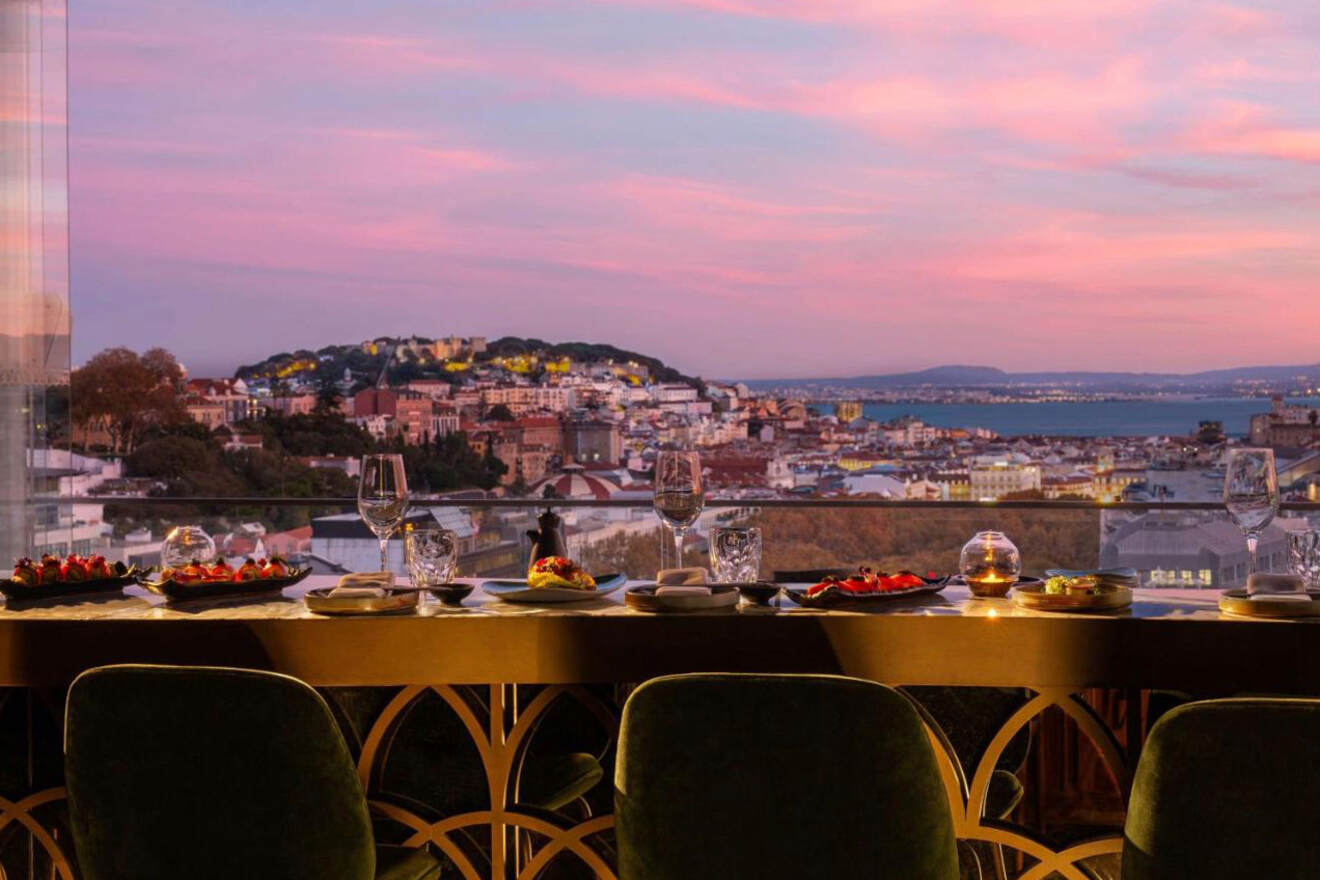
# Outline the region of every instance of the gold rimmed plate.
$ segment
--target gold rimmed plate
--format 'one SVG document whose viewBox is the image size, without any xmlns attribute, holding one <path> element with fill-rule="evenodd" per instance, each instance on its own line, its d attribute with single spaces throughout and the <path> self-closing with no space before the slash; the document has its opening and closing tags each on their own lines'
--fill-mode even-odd
<svg viewBox="0 0 1320 880">
<path fill-rule="evenodd" d="M 1046 594 L 1044 584 L 1037 583 L 1014 586 L 1011 596 L 1014 605 L 1031 610 L 1053 612 L 1102 612 L 1122 610 L 1131 606 L 1134 597 L 1131 589 L 1121 586 L 1095 594 Z"/>
<path fill-rule="evenodd" d="M 1277 619 L 1295 619 L 1320 617 L 1320 593 L 1314 592 L 1306 593 L 1310 601 L 1303 601 L 1295 598 L 1283 599 L 1267 595 L 1260 598 L 1252 598 L 1245 589 L 1232 589 L 1221 592 L 1219 599 L 1219 611 L 1235 616 Z"/>
<path fill-rule="evenodd" d="M 417 609 L 421 592 L 415 589 L 399 590 L 387 590 L 382 596 L 331 596 L 333 588 L 318 588 L 307 591 L 304 595 L 304 601 L 308 610 L 319 614 L 330 615 L 375 615 L 412 613 Z"/>
<path fill-rule="evenodd" d="M 691 612 L 728 609 L 735 607 L 739 601 L 741 593 L 736 585 L 718 585 L 710 585 L 711 593 L 656 595 L 657 585 L 638 586 L 628 589 L 625 593 L 625 605 L 635 610 L 657 613 L 664 612 Z"/>
</svg>

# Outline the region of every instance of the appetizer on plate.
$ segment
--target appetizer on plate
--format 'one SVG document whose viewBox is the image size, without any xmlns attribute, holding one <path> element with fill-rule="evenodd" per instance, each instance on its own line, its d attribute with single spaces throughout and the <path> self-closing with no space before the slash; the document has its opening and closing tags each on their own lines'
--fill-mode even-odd
<svg viewBox="0 0 1320 880">
<path fill-rule="evenodd" d="M 286 562 L 278 556 L 273 556 L 268 560 L 264 558 L 255 561 L 249 557 L 236 569 L 219 557 L 210 566 L 195 559 L 187 565 L 177 569 L 166 568 L 161 571 L 161 581 L 171 580 L 179 584 L 239 582 L 286 578 L 291 574 Z"/>
<path fill-rule="evenodd" d="M 596 582 L 581 566 L 566 557 L 556 556 L 548 556 L 537 560 L 530 566 L 527 578 L 527 586 L 532 589 L 557 588 L 591 591 L 596 590 Z"/>
<path fill-rule="evenodd" d="M 129 570 L 123 563 L 109 564 L 103 556 L 84 557 L 72 554 L 62 561 L 53 555 L 44 555 L 39 563 L 26 557 L 17 561 L 10 580 L 20 586 L 29 587 L 48 585 L 66 585 L 122 577 L 128 574 Z"/>
<path fill-rule="evenodd" d="M 1118 591 L 1120 585 L 1108 581 L 1094 574 L 1074 576 L 1051 576 L 1045 582 L 1043 591 L 1046 595 L 1095 596 Z"/>
<path fill-rule="evenodd" d="M 923 578 L 909 571 L 903 571 L 893 574 L 877 572 L 863 565 L 857 572 L 846 577 L 829 576 L 806 590 L 807 598 L 815 598 L 833 590 L 852 596 L 891 592 L 923 586 L 927 583 Z"/>
</svg>

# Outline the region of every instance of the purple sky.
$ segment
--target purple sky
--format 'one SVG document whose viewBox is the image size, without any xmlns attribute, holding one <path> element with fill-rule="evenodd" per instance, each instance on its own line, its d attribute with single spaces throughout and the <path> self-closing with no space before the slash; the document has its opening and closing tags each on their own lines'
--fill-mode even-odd
<svg viewBox="0 0 1320 880">
<path fill-rule="evenodd" d="M 843 375 L 975 362 L 1011 368 L 1195 369 L 1246 364 L 1320 362 L 1320 3 L 1296 0 L 1237 5 L 1196 0 L 618 0 L 614 2 L 435 2 L 81 0 L 70 8 L 71 199 L 75 363 L 109 344 L 167 345 L 197 374 L 220 373 L 277 351 L 390 334 L 512 334 L 615 343 L 656 355 L 689 372 L 728 377 Z"/>
</svg>

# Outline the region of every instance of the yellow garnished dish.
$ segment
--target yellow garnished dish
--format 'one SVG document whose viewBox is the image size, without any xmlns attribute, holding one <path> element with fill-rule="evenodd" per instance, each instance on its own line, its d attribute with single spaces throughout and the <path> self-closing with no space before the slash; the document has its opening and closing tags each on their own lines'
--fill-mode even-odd
<svg viewBox="0 0 1320 880">
<path fill-rule="evenodd" d="M 1087 595 L 1099 595 L 1116 591 L 1115 585 L 1106 583 L 1100 578 L 1094 575 L 1083 575 L 1074 577 L 1057 576 L 1051 577 L 1045 582 L 1044 593 L 1050 595 L 1068 595 L 1072 596 Z"/>
<path fill-rule="evenodd" d="M 561 588 L 591 591 L 597 589 L 593 577 L 573 561 L 565 557 L 550 556 L 536 560 L 529 569 L 527 580 L 529 588 Z"/>
</svg>

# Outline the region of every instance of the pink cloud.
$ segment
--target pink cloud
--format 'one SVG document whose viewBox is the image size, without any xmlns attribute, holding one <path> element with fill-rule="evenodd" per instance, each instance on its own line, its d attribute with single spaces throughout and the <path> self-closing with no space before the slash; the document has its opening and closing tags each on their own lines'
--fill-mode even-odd
<svg viewBox="0 0 1320 880">
<path fill-rule="evenodd" d="M 1315 76 L 1295 16 L 1224 4 L 1193 9 L 1181 0 L 802 2 L 795 0 L 618 0 L 647 6 L 654 34 L 607 28 L 629 11 L 549 5 L 445 8 L 412 28 L 387 15 L 368 18 L 377 34 L 328 13 L 300 22 L 288 11 L 270 19 L 224 8 L 184 11 L 163 2 L 131 27 L 74 28 L 75 118 L 73 176 L 79 251 L 93 286 L 104 264 L 145 265 L 142 290 L 191 290 L 199 277 L 219 291 L 256 291 L 276 311 L 286 291 L 336 312 L 401 303 L 433 314 L 442 291 L 446 318 L 496 333 L 518 319 L 570 332 L 587 317 L 615 334 L 684 342 L 674 359 L 696 371 L 742 365 L 718 330 L 736 319 L 757 340 L 806 332 L 805 348 L 855 350 L 881 339 L 900 361 L 940 340 L 965 348 L 990 330 L 1030 341 L 1031 358 L 1092 356 L 1062 342 L 1110 321 L 1131 324 L 1120 345 L 1164 358 L 1170 328 L 1210 311 L 1197 351 L 1242 337 L 1282 338 L 1259 304 L 1307 304 L 1320 231 L 1320 130 L 1303 93 Z M 562 28 L 541 26 L 553 15 L 580 16 Z"/>
<path fill-rule="evenodd" d="M 1281 124 L 1276 121 L 1276 114 L 1268 108 L 1243 101 L 1226 101 L 1219 104 L 1211 114 L 1191 126 L 1180 138 L 1180 144 L 1188 150 L 1203 153 L 1284 160 L 1308 163 L 1320 163 L 1320 127 L 1298 127 Z"/>
</svg>

